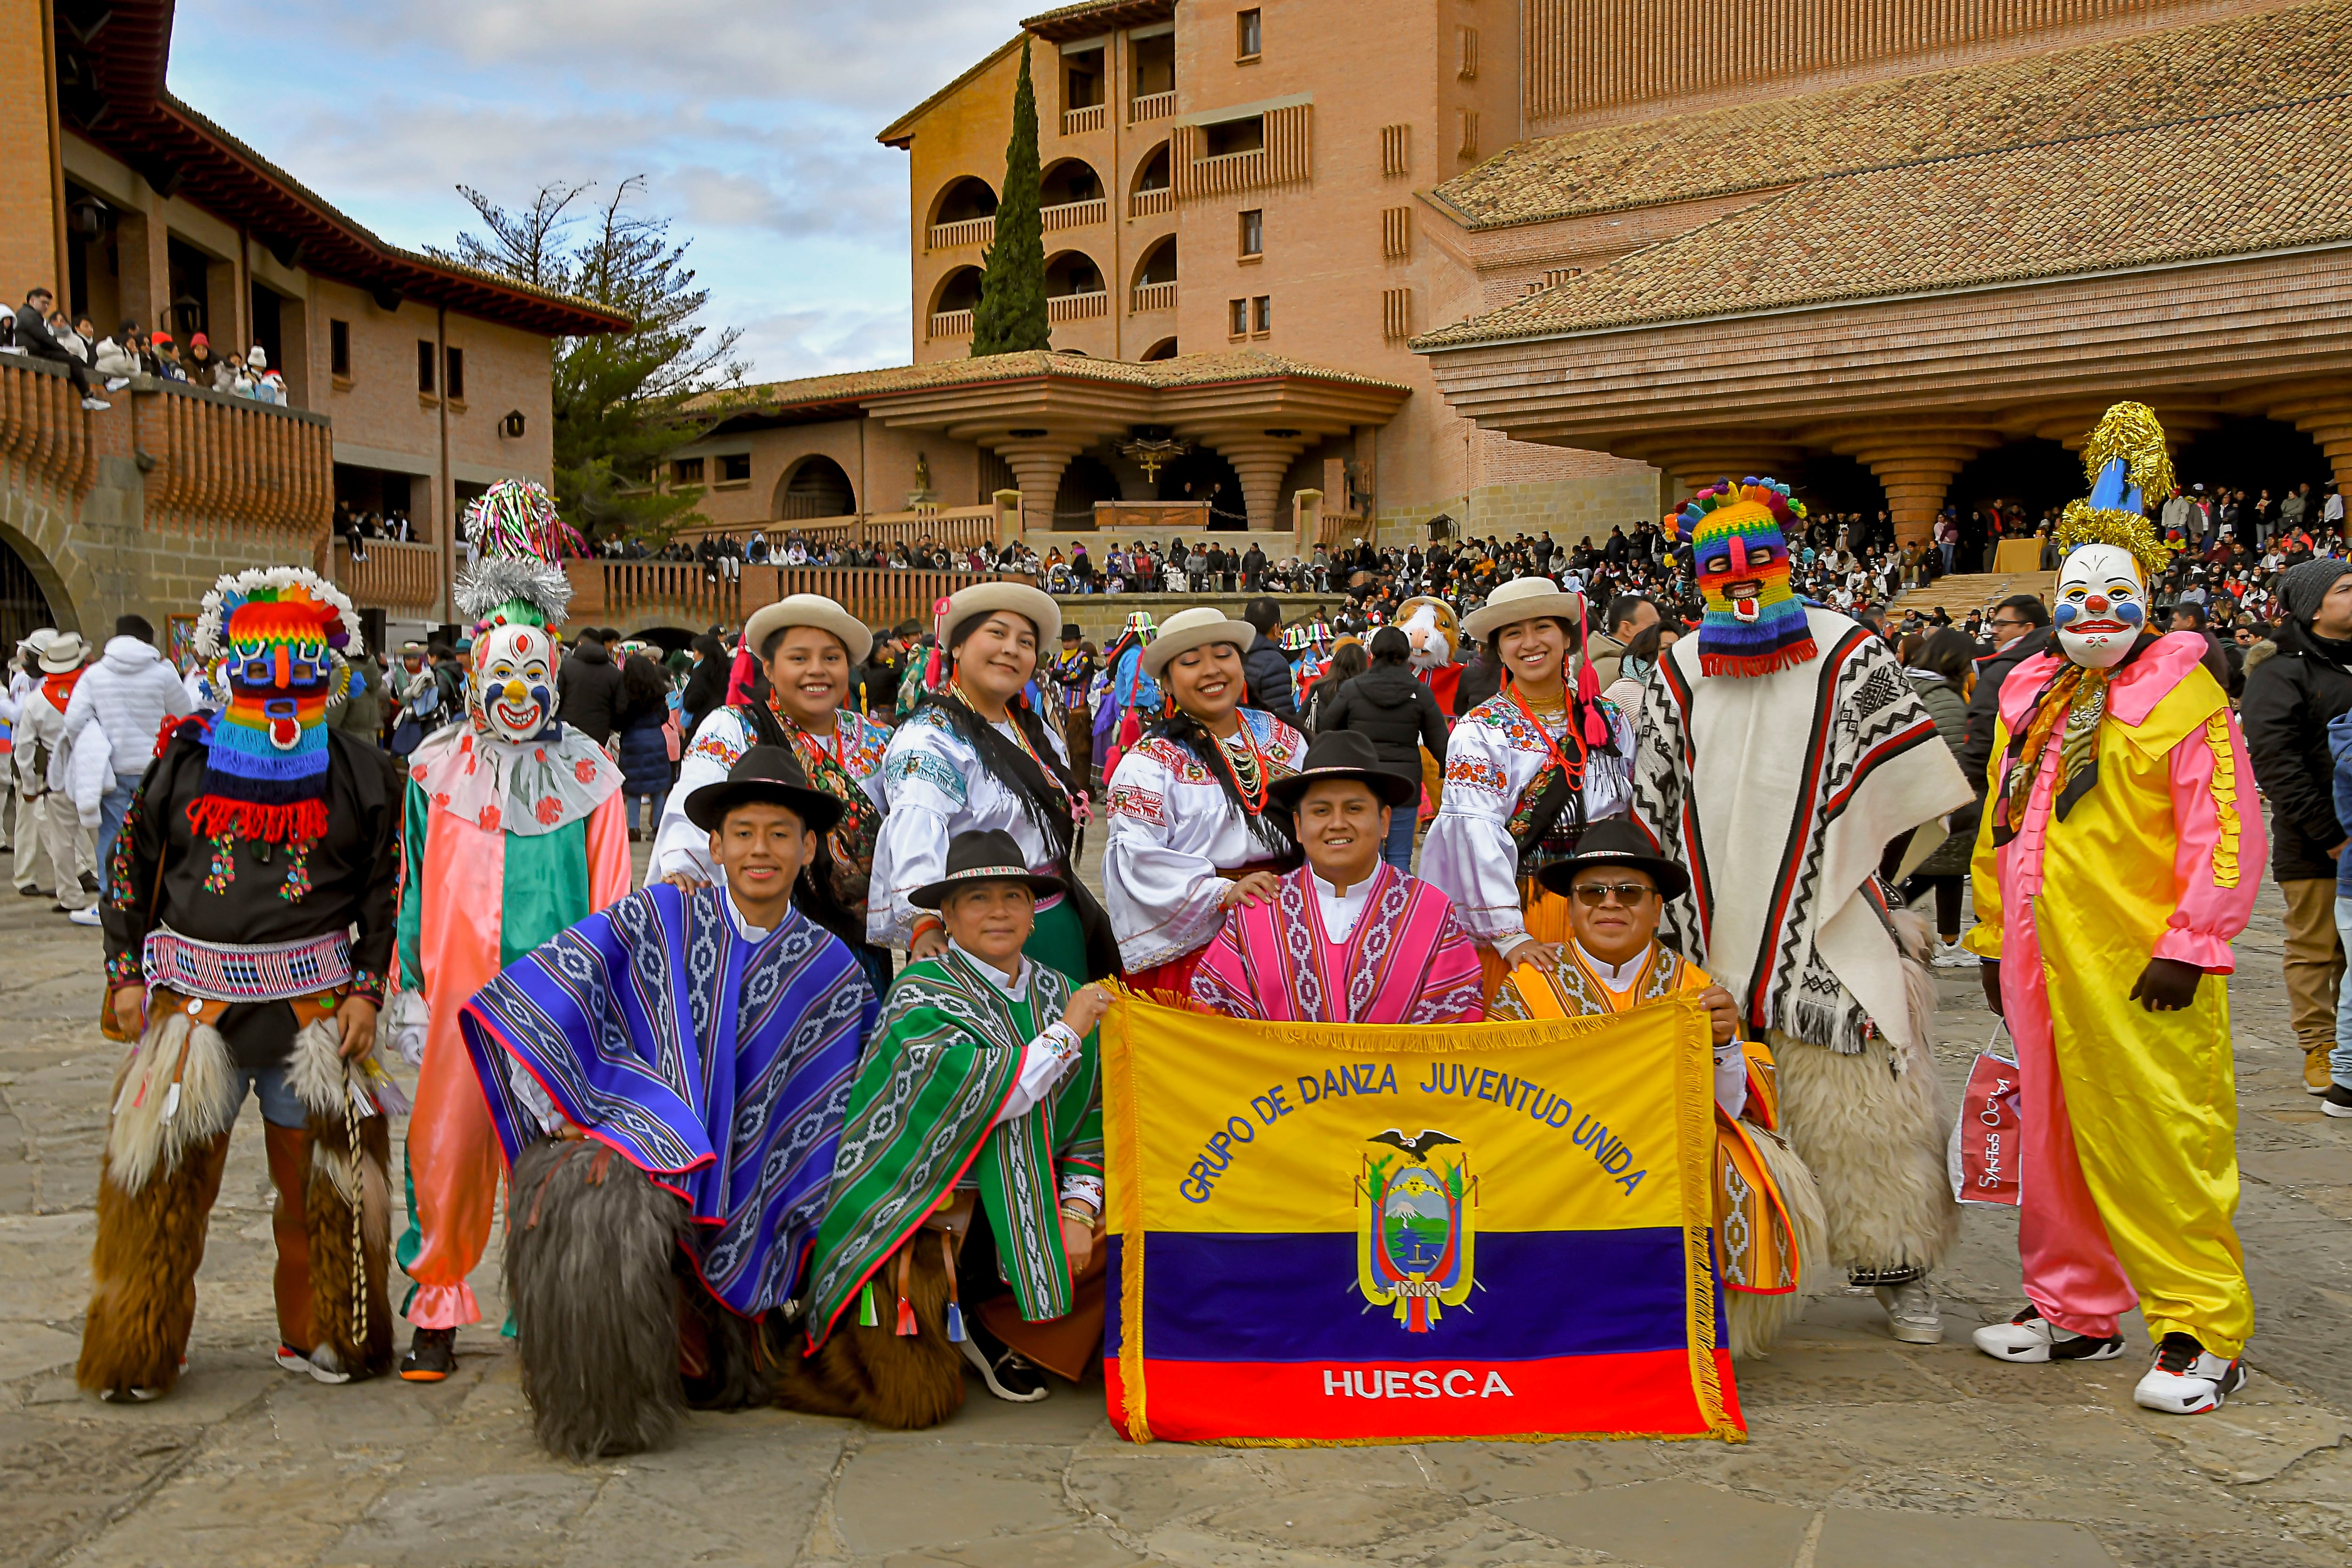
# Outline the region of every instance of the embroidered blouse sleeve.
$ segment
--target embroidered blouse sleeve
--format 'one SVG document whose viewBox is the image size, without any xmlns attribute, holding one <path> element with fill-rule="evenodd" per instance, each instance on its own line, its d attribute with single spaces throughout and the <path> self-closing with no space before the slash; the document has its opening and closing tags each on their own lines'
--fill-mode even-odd
<svg viewBox="0 0 2352 1568">
<path fill-rule="evenodd" d="M 970 786 L 966 778 L 975 761 L 943 724 L 918 714 L 897 729 L 879 772 L 887 811 L 877 841 L 869 900 L 868 940 L 876 944 L 904 948 L 919 912 L 908 899 L 912 891 L 943 876 L 948 840 L 954 823 L 967 813 Z"/>
<path fill-rule="evenodd" d="M 1507 730 L 1484 721 L 1483 707 L 1456 724 L 1448 745 L 1440 807 L 1424 843 L 1422 876 L 1451 899 L 1457 919 L 1480 944 L 1506 952 L 1526 936 L 1517 880 L 1517 850 L 1507 826 L 1517 799 L 1514 762 Z"/>
<path fill-rule="evenodd" d="M 685 805 L 693 792 L 706 784 L 723 781 L 751 743 L 749 730 L 741 717 L 729 708 L 719 708 L 706 715 L 680 760 L 678 778 L 665 799 L 646 879 L 648 884 L 679 872 L 710 883 L 724 883 L 723 872 L 709 853 L 709 833 L 688 819 Z"/>
<path fill-rule="evenodd" d="M 1187 782 L 1162 750 L 1166 742 L 1156 742 L 1122 754 L 1108 791 L 1103 874 L 1108 912 L 1126 968 L 1140 969 L 1198 948 L 1213 938 L 1223 917 L 1226 884 L 1212 857 L 1213 842 L 1229 806 L 1221 791 Z"/>
<path fill-rule="evenodd" d="M 2260 809 L 2247 809 L 2246 786 L 2252 777 L 2242 731 L 2224 706 L 2174 747 L 2169 757 L 2169 779 L 2177 836 L 2174 868 L 2177 904 L 2151 956 L 2192 963 L 2210 973 L 2228 974 L 2235 968 L 2230 941 L 2247 925 L 2267 858 L 2266 833 Z"/>
</svg>

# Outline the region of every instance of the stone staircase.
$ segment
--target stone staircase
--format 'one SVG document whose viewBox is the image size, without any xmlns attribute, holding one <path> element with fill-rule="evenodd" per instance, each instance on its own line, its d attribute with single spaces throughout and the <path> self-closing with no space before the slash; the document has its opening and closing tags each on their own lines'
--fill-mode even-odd
<svg viewBox="0 0 2352 1568">
<path fill-rule="evenodd" d="M 1947 575 L 1922 588 L 1908 590 L 1897 595 L 1889 607 L 1891 616 L 1916 609 L 1925 615 L 1940 605 L 1957 623 L 1971 610 L 1982 610 L 2018 593 L 2032 593 L 2048 605 L 2053 596 L 2056 574 L 2051 570 L 2021 573 L 1990 573 Z"/>
</svg>

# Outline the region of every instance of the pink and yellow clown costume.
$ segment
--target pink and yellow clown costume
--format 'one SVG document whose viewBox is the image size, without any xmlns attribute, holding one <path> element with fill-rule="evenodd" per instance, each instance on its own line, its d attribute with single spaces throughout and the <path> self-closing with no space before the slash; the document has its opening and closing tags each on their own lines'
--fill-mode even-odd
<svg viewBox="0 0 2352 1568">
<path fill-rule="evenodd" d="M 526 480 L 495 484 L 468 510 L 468 565 L 457 585 L 457 606 L 472 626 L 475 657 L 467 722 L 432 734 L 410 758 L 397 949 L 403 990 L 394 1022 L 405 1048 L 422 1033 L 421 1068 L 406 1144 L 410 1224 L 397 1245 L 397 1261 L 415 1283 L 403 1310 L 418 1331 L 400 1374 L 410 1381 L 439 1381 L 454 1365 L 454 1331 L 481 1316 L 467 1278 L 481 1259 L 491 1231 L 501 1157 L 475 1067 L 459 1031 L 459 1012 L 473 994 L 521 956 L 629 892 L 632 868 L 618 766 L 591 737 L 554 721 L 555 626 L 570 599 L 560 561 L 567 530 L 545 489 Z"/>
<path fill-rule="evenodd" d="M 2084 448 L 2095 492 L 2061 521 L 2054 648 L 2017 665 L 2001 687 L 1995 747 L 1971 873 L 1978 924 L 1968 937 L 2016 1042 L 2021 1093 L 2020 1253 L 2028 1307 L 2011 1322 L 1977 1331 L 1979 1348 L 2007 1361 L 2105 1359 L 2122 1353 L 2117 1316 L 2138 1304 L 2159 1352 L 2136 1394 L 2142 1405 L 2185 1414 L 2212 1408 L 2244 1380 L 2239 1358 L 2254 1316 L 2232 1218 L 2239 1191 L 2227 976 L 2234 970 L 2231 942 L 2247 924 L 2268 850 L 2243 738 L 2197 634 L 2148 635 L 2146 584 L 2168 555 L 2142 513 L 2141 497 L 2171 493 L 2162 431 L 2146 407 L 2126 403 L 2109 410 Z"/>
</svg>

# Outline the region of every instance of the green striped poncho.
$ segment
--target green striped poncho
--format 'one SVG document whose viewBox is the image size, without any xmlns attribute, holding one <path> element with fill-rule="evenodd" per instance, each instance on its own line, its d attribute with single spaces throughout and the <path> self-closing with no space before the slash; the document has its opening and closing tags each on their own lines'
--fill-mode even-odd
<svg viewBox="0 0 2352 1568">
<path fill-rule="evenodd" d="M 1071 1283 L 1058 1224 L 1057 1180 L 1064 1164 L 1098 1174 L 1103 1165 L 1098 1055 L 1094 1036 L 1046 1100 L 1001 1125 L 995 1120 L 1016 1083 L 1028 1042 L 1063 1013 L 1075 984 L 1054 969 L 1026 959 L 1027 986 L 1022 1002 L 1009 1000 L 966 955 L 950 948 L 936 958 L 908 964 L 888 994 L 852 1094 L 811 1269 L 807 1317 L 812 1345 L 821 1344 L 859 1289 L 971 1169 L 1022 1317 L 1033 1322 L 1062 1316 L 1071 1309 Z"/>
</svg>

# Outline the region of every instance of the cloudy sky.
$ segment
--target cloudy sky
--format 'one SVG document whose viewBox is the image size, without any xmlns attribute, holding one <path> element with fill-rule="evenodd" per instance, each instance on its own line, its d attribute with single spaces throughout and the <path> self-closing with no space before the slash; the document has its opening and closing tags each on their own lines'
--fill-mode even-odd
<svg viewBox="0 0 2352 1568">
<path fill-rule="evenodd" d="M 443 246 L 475 216 L 453 187 L 463 182 L 517 206 L 548 181 L 613 183 L 646 174 L 645 210 L 671 217 L 711 294 L 710 317 L 745 329 L 740 351 L 759 380 L 906 363 L 909 355 L 907 154 L 875 142 L 875 133 L 1004 40 L 1045 0 L 178 0 L 170 89 L 394 244 Z"/>
</svg>

